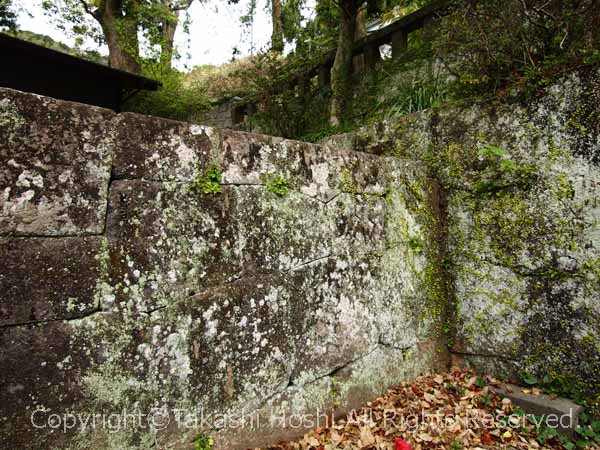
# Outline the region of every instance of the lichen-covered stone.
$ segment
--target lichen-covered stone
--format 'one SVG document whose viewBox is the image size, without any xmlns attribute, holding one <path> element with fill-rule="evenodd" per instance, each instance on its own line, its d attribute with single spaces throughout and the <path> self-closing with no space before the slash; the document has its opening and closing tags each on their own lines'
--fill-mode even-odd
<svg viewBox="0 0 600 450">
<path fill-rule="evenodd" d="M 116 136 L 116 146 L 113 176 L 117 179 L 139 179 L 159 181 L 191 181 L 203 172 L 208 165 L 219 160 L 220 135 L 218 130 L 212 128 L 131 113 L 123 113 L 115 120 Z"/>
<path fill-rule="evenodd" d="M 0 141 L 2 145 L 0 152 L 0 235 L 32 236 L 85 235 L 100 234 L 103 230 L 106 211 L 106 198 L 110 174 L 114 132 L 111 121 L 115 115 L 111 111 L 19 92 L 2 88 L 0 92 Z"/>
</svg>

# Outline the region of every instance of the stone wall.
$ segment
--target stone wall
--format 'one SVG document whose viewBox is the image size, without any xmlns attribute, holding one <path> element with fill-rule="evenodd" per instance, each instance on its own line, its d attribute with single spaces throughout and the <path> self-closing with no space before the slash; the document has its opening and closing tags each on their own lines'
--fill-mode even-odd
<svg viewBox="0 0 600 450">
<path fill-rule="evenodd" d="M 400 157 L 423 163 L 428 174 L 439 182 L 441 201 L 439 235 L 442 241 L 440 273 L 446 289 L 439 292 L 446 296 L 448 342 L 457 362 L 467 364 L 479 370 L 516 378 L 527 376 L 553 384 L 568 395 L 587 399 L 591 404 L 600 405 L 600 71 L 588 69 L 568 76 L 541 92 L 532 93 L 528 98 L 513 98 L 425 111 L 362 130 L 352 135 L 338 136 L 327 141 L 329 146 Z"/>
<path fill-rule="evenodd" d="M 104 449 L 193 448 L 196 437 L 209 434 L 220 449 L 247 448 L 302 434 L 297 414 L 340 413 L 358 406 L 398 382 L 426 371 L 446 369 L 450 350 L 455 363 L 514 378 L 525 375 L 557 381 L 570 395 L 600 401 L 600 73 L 588 69 L 567 77 L 534 96 L 430 110 L 334 138 L 321 146 L 128 114 L 122 114 L 3 89 L 0 96 L 0 365 L 0 448 Z"/>
<path fill-rule="evenodd" d="M 393 384 L 423 372 L 447 367 L 441 329 L 445 309 L 429 286 L 439 254 L 427 251 L 420 237 L 432 230 L 440 201 L 430 195 L 429 182 L 420 163 L 187 124 L 132 114 L 116 115 L 103 109 L 0 89 L 0 368 L 0 449 L 99 449 L 192 448 L 199 434 L 211 435 L 220 449 L 246 448 L 301 434 L 302 427 L 279 420 L 294 414 L 339 413 L 360 405 Z"/>
</svg>

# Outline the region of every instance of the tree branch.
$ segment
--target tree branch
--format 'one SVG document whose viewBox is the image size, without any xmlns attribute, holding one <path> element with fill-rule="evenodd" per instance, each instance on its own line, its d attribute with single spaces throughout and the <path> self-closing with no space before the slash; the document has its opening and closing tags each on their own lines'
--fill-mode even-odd
<svg viewBox="0 0 600 450">
<path fill-rule="evenodd" d="M 96 12 L 98 11 L 93 11 L 85 0 L 79 0 L 79 2 L 83 8 L 86 13 L 90 15 L 94 18 L 99 21 L 100 19 L 100 15 Z"/>
<path fill-rule="evenodd" d="M 167 5 L 169 9 L 173 12 L 183 11 L 189 9 L 194 0 L 183 0 L 180 2 L 176 2 Z"/>
</svg>

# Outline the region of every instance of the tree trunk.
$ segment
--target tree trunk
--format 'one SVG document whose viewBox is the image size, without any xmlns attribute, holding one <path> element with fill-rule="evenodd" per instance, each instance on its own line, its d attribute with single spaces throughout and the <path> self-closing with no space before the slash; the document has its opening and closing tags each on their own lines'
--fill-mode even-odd
<svg viewBox="0 0 600 450">
<path fill-rule="evenodd" d="M 367 35 L 367 12 L 365 8 L 359 10 L 356 17 L 356 21 L 354 37 L 355 42 L 361 39 Z M 365 59 L 364 54 L 360 54 L 353 58 L 353 72 L 357 73 L 365 70 Z"/>
<path fill-rule="evenodd" d="M 173 17 L 165 18 L 165 19 L 162 25 L 161 54 L 160 56 L 161 64 L 166 67 L 171 67 L 174 51 L 174 39 L 179 19 L 178 12 L 174 12 Z"/>
<path fill-rule="evenodd" d="M 356 16 L 355 40 L 355 41 L 359 40 L 367 35 L 367 9 L 360 9 Z"/>
<path fill-rule="evenodd" d="M 283 29 L 282 6 L 281 0 L 272 0 L 272 26 L 271 49 L 275 52 L 280 53 L 284 51 Z"/>
<path fill-rule="evenodd" d="M 348 97 L 351 93 L 349 87 L 352 70 L 353 55 L 352 54 L 353 46 L 356 30 L 356 20 L 359 7 L 362 2 L 358 0 L 340 0 L 339 4 L 340 18 L 340 25 L 338 37 L 338 45 L 332 71 L 332 95 L 330 115 L 330 124 L 333 126 L 339 126 L 345 114 L 345 107 Z"/>
<path fill-rule="evenodd" d="M 109 66 L 137 74 L 141 73 L 141 66 L 139 60 L 138 21 L 134 9 L 136 4 L 132 1 L 128 11 L 122 11 L 119 1 L 112 0 L 102 1 L 102 6 L 96 17 L 102 28 L 109 50 Z"/>
</svg>

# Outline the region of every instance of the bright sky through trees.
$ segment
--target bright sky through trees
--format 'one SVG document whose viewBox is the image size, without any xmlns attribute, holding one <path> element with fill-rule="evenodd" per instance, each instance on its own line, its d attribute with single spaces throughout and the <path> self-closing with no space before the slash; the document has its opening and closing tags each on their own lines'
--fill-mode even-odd
<svg viewBox="0 0 600 450">
<path fill-rule="evenodd" d="M 238 48 L 243 56 L 248 54 L 251 48 L 250 35 L 250 30 L 245 30 L 240 21 L 240 17 L 246 13 L 250 0 L 242 0 L 236 5 L 227 5 L 223 0 L 208 0 L 203 3 L 194 2 L 189 12 L 192 20 L 189 37 L 179 28 L 176 37 L 176 43 L 182 55 L 181 59 L 174 64 L 177 68 L 184 69 L 186 65 L 190 68 L 197 65 L 208 64 L 221 64 L 231 59 L 234 48 Z M 19 17 L 19 25 L 21 29 L 48 35 L 54 39 L 73 46 L 75 41 L 67 37 L 50 23 L 50 19 L 44 14 L 40 4 L 42 0 L 26 0 L 24 5 L 31 16 L 22 12 Z M 267 0 L 257 0 L 257 10 L 254 23 L 253 38 L 253 48 L 258 49 L 266 48 L 270 44 L 271 28 L 270 14 L 267 8 Z M 84 48 L 95 48 L 94 42 L 85 42 Z M 99 50 L 106 55 L 108 51 L 106 47 Z M 190 44 L 186 44 L 189 38 Z"/>
</svg>

